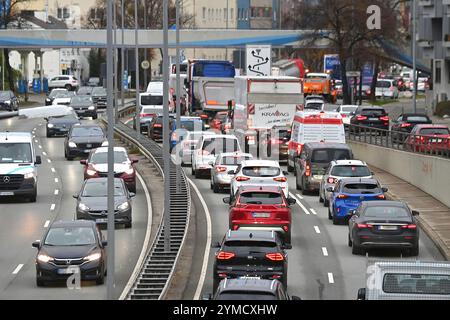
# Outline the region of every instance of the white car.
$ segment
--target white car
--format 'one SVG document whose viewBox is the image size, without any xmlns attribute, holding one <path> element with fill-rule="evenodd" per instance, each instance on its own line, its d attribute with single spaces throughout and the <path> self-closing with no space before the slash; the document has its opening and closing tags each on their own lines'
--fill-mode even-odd
<svg viewBox="0 0 450 320">
<path fill-rule="evenodd" d="M 338 111 L 341 115 L 344 125 L 349 125 L 350 123 L 350 119 L 352 115 L 353 111 L 354 113 L 358 107 L 358 105 L 340 105 L 336 110 L 337 113 Z"/>
<path fill-rule="evenodd" d="M 186 131 L 185 135 L 184 135 L 180 144 L 177 148 L 181 161 L 181 165 L 190 164 L 192 159 L 192 155 L 197 143 L 203 135 L 207 135 L 211 136 L 217 134 L 212 131 Z"/>
<path fill-rule="evenodd" d="M 69 92 L 65 92 L 57 93 L 52 103 L 52 105 L 65 105 L 69 106 L 71 102 L 72 97 L 76 96 L 74 95 L 76 94 L 72 91 L 67 91 Z"/>
<path fill-rule="evenodd" d="M 306 99 L 304 106 L 304 110 L 307 111 L 311 110 L 312 111 L 323 111 L 324 109 L 325 104 L 323 99 L 308 99 L 307 101 Z"/>
<path fill-rule="evenodd" d="M 288 182 L 286 176 L 287 172 L 283 172 L 278 162 L 271 160 L 249 160 L 247 161 L 242 161 L 241 165 L 235 170 L 233 179 L 230 188 L 230 193 L 233 198 L 240 186 L 277 186 L 281 187 L 287 199 L 289 197 Z"/>
<path fill-rule="evenodd" d="M 158 95 L 163 95 L 163 82 L 161 81 L 152 81 L 148 84 L 146 92 Z"/>
<path fill-rule="evenodd" d="M 241 150 L 237 137 L 233 135 L 202 135 L 196 145 L 191 157 L 192 173 L 197 179 L 203 174 L 210 175 L 212 166 L 211 163 L 215 161 L 216 155 L 227 152 L 240 152 Z"/>
<path fill-rule="evenodd" d="M 254 159 L 252 155 L 248 153 L 243 153 L 237 152 L 235 153 L 222 153 L 217 156 L 215 162 L 210 164 L 214 167 L 211 170 L 211 178 L 210 182 L 211 188 L 216 194 L 225 188 L 229 188 L 232 180 L 234 176 L 228 172 L 231 171 L 235 171 L 242 162 L 243 161 Z"/>
<path fill-rule="evenodd" d="M 379 79 L 377 82 L 376 87 L 375 96 L 383 98 L 386 97 L 393 99 L 397 99 L 399 96 L 399 91 L 397 87 L 396 86 L 396 81 L 392 79 Z"/>
<path fill-rule="evenodd" d="M 70 91 L 75 89 L 79 87 L 80 84 L 78 79 L 72 75 L 57 75 L 59 76 L 52 77 L 48 82 L 48 87 L 49 89 L 54 88 L 64 88 Z"/>
</svg>

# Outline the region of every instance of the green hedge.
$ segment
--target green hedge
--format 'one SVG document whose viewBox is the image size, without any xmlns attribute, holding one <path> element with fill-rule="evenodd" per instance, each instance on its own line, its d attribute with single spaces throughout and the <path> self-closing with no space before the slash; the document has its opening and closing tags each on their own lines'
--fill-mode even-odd
<svg viewBox="0 0 450 320">
<path fill-rule="evenodd" d="M 442 117 L 443 116 L 447 114 L 448 115 L 450 115 L 450 101 L 442 101 L 437 104 L 435 114 Z"/>
</svg>

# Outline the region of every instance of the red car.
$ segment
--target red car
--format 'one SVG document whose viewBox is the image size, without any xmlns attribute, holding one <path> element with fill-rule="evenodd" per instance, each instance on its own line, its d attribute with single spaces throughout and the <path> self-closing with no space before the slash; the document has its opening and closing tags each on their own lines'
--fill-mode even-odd
<svg viewBox="0 0 450 320">
<path fill-rule="evenodd" d="M 136 171 L 133 165 L 139 161 L 136 159 L 130 159 L 125 148 L 121 147 L 114 147 L 114 172 L 116 178 L 122 178 L 130 192 L 136 193 Z M 103 147 L 92 150 L 86 160 L 81 160 L 80 163 L 84 165 L 84 179 L 107 177 L 108 169 L 107 161 L 108 147 Z"/>
<path fill-rule="evenodd" d="M 410 135 L 405 139 L 404 146 L 406 150 L 429 153 L 442 152 L 450 153 L 450 130 L 447 125 L 431 124 L 417 124 L 412 130 Z"/>
<path fill-rule="evenodd" d="M 229 228 L 232 230 L 271 230 L 278 232 L 287 244 L 291 244 L 291 210 L 290 206 L 296 203 L 296 200 L 292 198 L 286 198 L 283 191 L 280 187 L 273 187 L 265 186 L 263 187 L 251 186 L 240 187 L 234 197 L 227 197 L 223 199 L 224 203 L 229 203 Z"/>
<path fill-rule="evenodd" d="M 210 124 L 211 129 L 221 130 L 221 125 L 227 117 L 228 113 L 228 111 L 220 111 L 218 112 L 217 112 L 215 117 L 211 122 L 211 126 Z"/>
</svg>

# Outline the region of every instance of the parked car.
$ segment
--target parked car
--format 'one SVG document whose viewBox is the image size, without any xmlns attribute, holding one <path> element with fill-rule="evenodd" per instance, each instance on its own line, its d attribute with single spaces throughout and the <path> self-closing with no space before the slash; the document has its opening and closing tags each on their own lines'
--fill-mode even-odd
<svg viewBox="0 0 450 320">
<path fill-rule="evenodd" d="M 247 276 L 252 277 L 258 277 L 262 279 L 277 279 L 282 282 L 283 286 L 287 288 L 287 276 L 288 264 L 286 250 L 292 246 L 284 244 L 275 232 L 265 231 L 235 231 L 229 230 L 224 237 L 221 243 L 217 242 L 213 247 L 218 249 L 215 255 L 213 270 L 213 291 L 216 291 L 221 280 L 226 279 L 234 279 Z"/>
<path fill-rule="evenodd" d="M 378 97 L 383 98 L 387 97 L 393 99 L 398 99 L 399 95 L 399 91 L 397 87 L 397 82 L 393 79 L 379 79 L 377 82 L 375 96 Z"/>
<path fill-rule="evenodd" d="M 114 177 L 123 179 L 131 193 L 136 193 L 136 171 L 133 165 L 138 162 L 138 159 L 130 158 L 126 149 L 122 147 L 114 147 Z M 87 159 L 80 160 L 80 163 L 84 165 L 84 179 L 87 179 L 99 177 L 107 177 L 108 171 L 108 147 L 102 147 L 91 150 Z"/>
<path fill-rule="evenodd" d="M 390 120 L 388 114 L 383 107 L 369 106 L 359 106 L 354 113 L 350 120 L 350 125 L 354 125 L 359 127 L 351 127 L 350 131 L 355 133 L 359 133 L 365 129 L 360 127 L 367 127 L 380 129 L 389 130 L 389 122 Z M 388 131 L 382 133 L 385 135 L 388 135 Z"/>
<path fill-rule="evenodd" d="M 229 174 L 233 174 L 234 176 L 231 183 L 230 194 L 233 197 L 241 186 L 254 186 L 263 187 L 270 186 L 281 187 L 287 199 L 289 197 L 288 182 L 286 176 L 288 172 L 283 172 L 278 162 L 270 160 L 248 160 L 246 161 L 242 161 L 241 165 L 234 171 L 229 170 Z"/>
<path fill-rule="evenodd" d="M 81 124 L 76 113 L 72 112 L 73 113 L 65 116 L 53 117 L 46 118 L 47 122 L 46 129 L 46 137 L 50 137 L 58 135 L 62 136 L 66 136 L 73 125 L 77 124 Z"/>
<path fill-rule="evenodd" d="M 393 143 L 402 143 L 407 137 L 410 132 L 411 132 L 415 125 L 420 124 L 432 124 L 432 120 L 425 114 L 410 113 L 400 114 L 397 119 L 393 120 L 393 123 L 391 127 L 391 138 Z"/>
<path fill-rule="evenodd" d="M 107 188 L 108 182 L 106 177 L 101 178 L 94 178 L 85 180 L 82 185 L 80 192 L 72 196 L 77 199 L 76 208 L 76 216 L 78 220 L 92 220 L 99 224 L 106 225 L 108 220 L 107 211 L 108 213 L 108 192 Z M 128 191 L 128 190 L 123 179 L 119 178 L 114 178 L 114 218 L 115 224 L 123 224 L 127 228 L 132 228 L 132 205 L 131 198 L 135 196 L 135 194 Z"/>
<path fill-rule="evenodd" d="M 372 178 L 373 174 L 370 170 L 365 162 L 358 160 L 334 160 L 330 162 L 324 174 L 320 183 L 319 192 L 319 201 L 324 203 L 324 207 L 328 207 L 329 203 L 330 192 L 326 190 L 330 187 L 334 187 L 339 180 L 346 178 L 358 178 L 356 177 L 365 178 Z"/>
<path fill-rule="evenodd" d="M 450 149 L 450 130 L 447 125 L 431 124 L 418 124 L 412 129 L 410 134 L 404 142 L 404 149 L 410 151 L 431 153 L 436 152 L 448 152 Z"/>
<path fill-rule="evenodd" d="M 86 95 L 82 96 L 80 95 L 76 95 L 71 98 L 69 106 L 76 112 L 79 117 L 92 117 L 94 120 L 98 118 L 97 109 L 91 97 Z"/>
<path fill-rule="evenodd" d="M 350 123 L 350 118 L 351 118 L 358 107 L 358 105 L 342 105 L 337 107 L 336 112 L 340 113 L 344 125 L 349 125 Z"/>
<path fill-rule="evenodd" d="M 75 221 L 58 221 L 51 224 L 45 233 L 41 241 L 37 241 L 33 242 L 32 246 L 38 249 L 35 261 L 36 273 L 36 283 L 38 287 L 44 286 L 49 281 L 66 281 L 68 277 L 75 273 L 73 267 L 79 268 L 81 280 L 95 280 L 97 284 L 103 284 L 107 270 L 106 263 L 106 247 L 107 243 L 95 223 L 91 221 L 79 220 Z"/>
<path fill-rule="evenodd" d="M 9 111 L 18 111 L 19 109 L 19 101 L 18 99 L 12 91 L 8 90 L 6 91 L 0 91 L 0 109 L 6 110 Z"/>
<path fill-rule="evenodd" d="M 385 200 L 386 198 L 384 193 L 388 191 L 387 188 L 381 187 L 378 181 L 374 179 L 364 178 L 346 178 L 338 181 L 334 187 L 328 187 L 326 191 L 330 192 L 328 215 L 328 219 L 333 220 L 333 224 L 337 224 L 341 222 L 347 222 L 351 216 L 350 210 L 356 209 L 362 201 Z"/>
<path fill-rule="evenodd" d="M 352 249 L 352 254 L 363 254 L 366 250 L 374 248 L 393 249 L 391 248 L 406 250 L 413 256 L 419 255 L 419 230 L 415 217 L 420 213 L 410 209 L 406 203 L 401 201 L 385 201 L 364 201 L 355 209 L 350 211 L 351 216 L 349 222 L 348 244 Z"/>
<path fill-rule="evenodd" d="M 285 243 L 291 243 L 291 227 L 292 219 L 290 206 L 296 203 L 295 199 L 286 197 L 280 186 L 240 186 L 235 195 L 223 199 L 224 203 L 229 204 L 229 228 L 233 230 L 268 230 L 278 232 L 283 239 Z"/>
<path fill-rule="evenodd" d="M 52 105 L 64 105 L 69 106 L 72 98 L 73 97 L 75 96 L 75 92 L 71 91 L 67 91 L 65 92 L 59 92 L 55 94 L 57 95 L 53 98 Z"/>
<path fill-rule="evenodd" d="M 98 108 L 106 108 L 107 106 L 107 93 L 105 88 L 101 87 L 95 87 L 92 89 L 91 96 L 95 106 Z"/>
<path fill-rule="evenodd" d="M 64 142 L 65 156 L 66 160 L 73 160 L 74 157 L 79 156 L 85 157 L 89 154 L 90 150 L 103 146 L 107 146 L 107 141 L 106 136 L 103 130 L 99 125 L 91 124 L 82 124 L 80 125 L 73 125 L 68 134 Z"/>
<path fill-rule="evenodd" d="M 52 105 L 54 100 L 58 93 L 66 93 L 69 91 L 66 89 L 59 88 L 55 88 L 51 90 L 51 91 L 47 96 L 45 100 L 45 105 Z"/>
<path fill-rule="evenodd" d="M 243 161 L 253 159 L 253 155 L 246 153 L 235 152 L 233 153 L 222 153 L 216 156 L 216 160 L 211 164 L 211 178 L 210 180 L 211 188 L 215 194 L 221 191 L 226 188 L 229 188 L 233 177 L 229 172 L 236 170 Z"/>
<path fill-rule="evenodd" d="M 294 170 L 296 177 L 296 188 L 304 194 L 308 192 L 314 192 L 318 190 L 326 169 L 331 161 L 338 160 L 353 159 L 353 154 L 350 147 L 346 144 L 340 143 L 326 143 L 319 142 L 315 143 L 306 143 L 303 148 L 299 157 L 295 159 Z"/>
<path fill-rule="evenodd" d="M 80 84 L 77 78 L 72 75 L 59 75 L 49 79 L 48 83 L 48 87 L 49 89 L 54 88 L 64 88 L 70 91 L 75 90 Z"/>
</svg>

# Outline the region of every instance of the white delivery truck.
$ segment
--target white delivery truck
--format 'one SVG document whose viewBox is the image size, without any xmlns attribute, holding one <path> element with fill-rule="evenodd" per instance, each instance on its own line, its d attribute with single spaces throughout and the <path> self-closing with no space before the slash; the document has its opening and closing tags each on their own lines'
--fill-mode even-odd
<svg viewBox="0 0 450 320">
<path fill-rule="evenodd" d="M 301 79 L 293 77 L 281 76 L 269 76 L 265 77 L 249 76 L 239 76 L 235 78 L 235 105 L 232 114 L 234 134 L 239 138 L 241 144 L 247 152 L 252 145 L 257 147 L 258 157 L 259 153 L 260 137 L 263 133 L 278 127 L 290 127 L 292 123 L 297 110 L 303 109 L 304 99 Z"/>
</svg>

